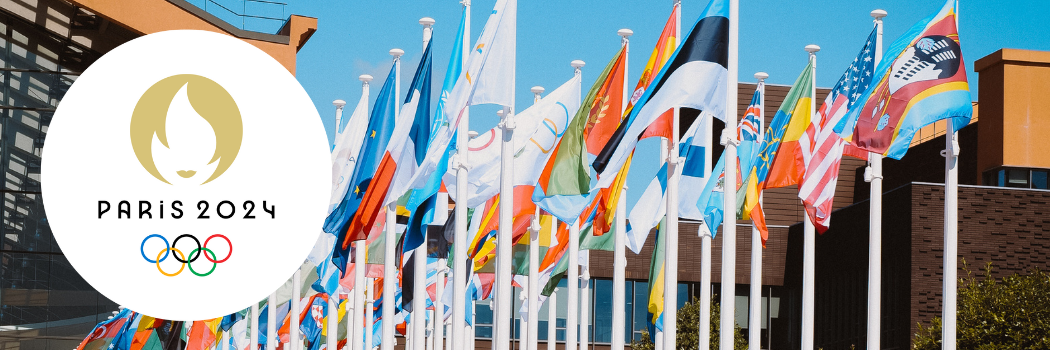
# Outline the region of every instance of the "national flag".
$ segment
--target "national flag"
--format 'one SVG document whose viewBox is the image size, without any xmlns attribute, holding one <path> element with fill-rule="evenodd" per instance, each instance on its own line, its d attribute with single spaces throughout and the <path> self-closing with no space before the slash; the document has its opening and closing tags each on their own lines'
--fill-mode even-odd
<svg viewBox="0 0 1050 350">
<path fill-rule="evenodd" d="M 762 100 L 761 94 L 765 85 L 761 83 L 756 86 L 756 90 L 743 118 L 739 122 L 736 132 L 740 143 L 737 147 L 737 188 L 734 192 L 738 199 L 738 203 L 743 203 L 745 183 L 741 179 L 748 178 L 758 155 L 762 140 L 763 123 L 761 118 Z M 714 237 L 717 232 L 718 226 L 722 224 L 724 218 L 725 166 L 724 161 L 726 154 L 725 150 L 711 173 L 714 177 L 706 183 L 700 197 L 696 202 L 696 207 L 701 208 L 702 222 L 700 229 L 700 235 L 707 233 Z M 766 233 L 762 231 L 763 246 L 767 237 Z"/>
<path fill-rule="evenodd" d="M 590 175 L 586 165 L 586 159 L 610 138 L 608 124 L 618 124 L 621 114 L 619 109 L 622 104 L 625 51 L 622 47 L 600 74 L 566 129 L 562 138 L 545 164 L 532 196 L 532 201 L 546 211 L 557 217 L 563 222 L 574 223 L 583 210 L 592 200 L 590 192 Z"/>
<path fill-rule="evenodd" d="M 406 193 L 409 189 L 422 188 L 438 168 L 451 143 L 463 113 L 470 105 L 485 104 L 495 104 L 513 108 L 514 98 L 516 34 L 516 0 L 497 0 L 485 26 L 476 44 L 470 52 L 466 62 L 467 67 L 458 78 L 454 86 L 444 102 L 442 112 L 445 121 L 434 132 L 423 162 L 419 165 L 415 174 L 404 186 L 395 186 L 391 191 L 395 194 Z"/>
<path fill-rule="evenodd" d="M 535 185 L 542 169 L 536 164 L 545 164 L 553 153 L 551 152 L 561 139 L 575 114 L 569 114 L 579 110 L 580 100 L 581 77 L 574 75 L 573 77 L 529 108 L 514 116 L 517 125 L 511 140 L 515 163 L 512 186 Z M 466 162 L 470 168 L 467 188 L 468 198 L 464 200 L 456 198 L 457 188 L 457 175 L 454 171 L 445 174 L 444 181 L 452 198 L 458 203 L 465 203 L 467 207 L 474 208 L 480 206 L 499 192 L 502 154 L 501 149 L 502 130 L 497 126 L 468 141 L 470 154 Z M 531 191 L 526 197 L 531 197 Z"/>
<path fill-rule="evenodd" d="M 665 245 L 661 236 L 666 234 L 665 225 L 666 221 L 662 220 L 659 226 L 655 242 L 655 246 L 650 263 L 648 287 L 648 295 L 649 295 L 647 307 L 648 314 L 647 325 L 650 334 L 656 334 L 654 330 L 662 330 L 663 323 L 658 321 L 663 315 L 664 293 Z"/>
<path fill-rule="evenodd" d="M 341 247 L 346 250 L 350 241 L 366 238 L 369 229 L 384 206 L 401 198 L 388 196 L 390 185 L 396 175 L 403 172 L 409 174 L 413 173 L 415 167 L 422 158 L 431 129 L 430 121 L 431 56 L 431 48 L 434 42 L 430 41 L 425 50 L 414 77 L 404 104 L 399 112 L 395 128 L 388 143 L 382 159 L 365 193 L 357 213 L 351 222 Z M 421 243 L 423 239 L 414 237 L 409 242 Z M 412 249 L 418 244 L 407 247 Z"/>
<path fill-rule="evenodd" d="M 752 220 L 756 228 L 761 232 L 763 237 L 768 237 L 768 230 L 765 224 L 764 215 L 759 203 L 761 192 L 765 189 L 785 186 L 797 183 L 798 173 L 804 166 L 800 153 L 795 152 L 799 146 L 798 140 L 804 137 L 814 111 L 811 110 L 813 87 L 813 65 L 811 61 L 795 81 L 766 131 L 758 155 L 743 181 L 745 191 L 742 201 L 737 201 L 742 207 L 740 218 Z M 783 156 L 780 151 L 786 147 L 796 149 Z"/>
<path fill-rule="evenodd" d="M 348 187 L 353 174 L 361 147 L 364 142 L 369 120 L 368 112 L 369 94 L 363 94 L 349 119 L 343 133 L 339 134 L 339 138 L 335 140 L 335 146 L 332 152 L 332 170 L 333 190 L 328 211 L 330 215 L 342 201 L 347 193 Z"/>
<path fill-rule="evenodd" d="M 823 233 L 829 227 L 834 198 L 842 156 L 846 153 L 866 159 L 867 152 L 853 152 L 846 149 L 856 149 L 844 141 L 833 129 L 856 102 L 865 88 L 870 85 L 875 67 L 874 56 L 877 51 L 876 42 L 877 30 L 872 30 L 863 48 L 828 95 L 818 111 L 818 118 L 813 118 L 811 127 L 815 130 L 815 139 L 811 141 L 807 138 L 800 139 L 803 146 L 805 165 L 805 172 L 803 180 L 799 187 L 799 197 L 803 202 L 808 216 L 818 232 Z"/>
<path fill-rule="evenodd" d="M 325 325 L 324 319 L 328 311 L 328 294 L 319 293 L 311 296 L 306 304 L 306 308 L 299 313 L 299 327 L 308 350 L 316 350 L 320 348 L 322 331 Z"/>
<path fill-rule="evenodd" d="M 597 189 L 607 187 L 612 183 L 615 174 L 633 151 L 641 134 L 668 110 L 677 107 L 687 107 L 701 110 L 720 118 L 724 116 L 727 80 L 729 12 L 728 2 L 724 0 L 712 0 L 681 44 L 653 80 L 654 86 L 650 86 L 639 99 L 625 121 L 617 128 L 615 133 L 592 164 L 598 175 Z"/>
<path fill-rule="evenodd" d="M 279 337 L 276 335 L 269 340 L 266 334 L 267 326 L 269 322 L 276 322 L 275 330 L 279 330 L 287 320 L 290 310 L 291 302 L 287 302 L 277 307 L 277 315 L 276 319 L 272 321 L 268 319 L 269 312 L 268 308 L 272 306 L 267 303 L 260 311 L 258 319 L 259 330 L 252 330 L 257 332 L 259 344 L 262 345 L 267 344 L 267 341 L 271 340 L 279 342 Z"/>
<path fill-rule="evenodd" d="M 184 327 L 184 322 L 182 321 L 156 320 L 161 323 L 154 329 L 162 349 L 165 350 L 181 350 L 185 349 L 185 342 L 183 342 L 180 336 Z"/>
<path fill-rule="evenodd" d="M 131 310 L 124 308 L 116 315 L 110 319 L 97 324 L 84 340 L 78 345 L 77 350 L 108 350 L 118 342 L 121 336 L 125 334 L 134 314 Z"/>
<path fill-rule="evenodd" d="M 899 159 L 904 156 L 916 132 L 922 127 L 947 118 L 953 118 L 954 132 L 969 124 L 973 109 L 957 27 L 957 0 L 948 0 L 939 12 L 918 22 L 890 45 L 880 63 L 873 73 L 873 83 L 865 89 L 855 104 L 834 130 L 859 148 L 895 159 Z"/>
<path fill-rule="evenodd" d="M 448 125 L 448 121 L 442 113 L 446 100 L 462 70 L 462 46 L 465 29 L 466 13 L 466 6 L 453 46 L 452 54 L 450 58 L 437 107 L 431 121 L 432 128 L 427 145 L 421 152 L 414 152 L 418 161 L 413 166 L 413 173 L 396 176 L 389 196 L 400 198 L 404 194 L 400 191 L 408 191 L 408 183 L 421 163 L 427 159 L 419 157 L 425 155 L 431 144 L 435 142 L 434 138 L 439 130 Z M 442 177 L 448 170 L 449 159 L 456 148 L 449 142 L 436 165 L 436 170 L 431 174 L 421 188 L 412 190 L 405 209 L 411 211 L 413 218 L 409 221 L 416 224 L 410 225 L 408 229 L 410 234 L 415 235 L 420 232 L 427 232 L 427 226 L 434 224 L 435 210 L 437 203 L 437 195 L 439 191 L 447 193 L 442 184 Z"/>
<path fill-rule="evenodd" d="M 336 235 L 337 239 L 332 258 L 338 269 L 345 272 L 347 263 L 350 259 L 349 250 L 349 241 L 364 238 L 348 236 L 348 230 L 369 185 L 383 157 L 394 128 L 395 112 L 397 105 L 396 97 L 394 92 L 396 73 L 395 66 L 390 72 L 373 107 L 366 133 L 364 142 L 358 155 L 358 160 L 345 197 L 325 221 L 324 231 Z"/>
<path fill-rule="evenodd" d="M 216 331 L 223 318 L 216 318 L 214 319 L 199 321 L 194 321 L 190 329 L 189 337 L 187 343 L 187 350 L 205 350 L 211 348 L 217 339 L 216 335 Z"/>
<path fill-rule="evenodd" d="M 629 114 L 636 102 L 640 99 L 655 76 L 674 52 L 677 47 L 678 18 L 680 10 L 680 4 L 675 4 L 672 13 L 665 26 L 633 93 L 625 114 Z M 673 131 L 673 110 L 668 110 L 659 116 L 642 134 L 639 139 L 651 137 L 662 137 L 671 139 Z"/>
<path fill-rule="evenodd" d="M 679 156 L 684 158 L 685 162 L 674 168 L 680 176 L 679 205 L 679 217 L 695 220 L 704 220 L 698 201 L 703 192 L 695 189 L 704 188 L 707 183 L 706 170 L 706 160 L 707 132 L 711 119 L 707 113 L 702 113 L 688 129 L 679 143 Z M 650 231 L 660 222 L 666 211 L 666 184 L 668 171 L 666 162 L 648 185 L 629 215 L 629 227 L 626 237 L 626 244 L 634 253 L 639 253 Z"/>
</svg>

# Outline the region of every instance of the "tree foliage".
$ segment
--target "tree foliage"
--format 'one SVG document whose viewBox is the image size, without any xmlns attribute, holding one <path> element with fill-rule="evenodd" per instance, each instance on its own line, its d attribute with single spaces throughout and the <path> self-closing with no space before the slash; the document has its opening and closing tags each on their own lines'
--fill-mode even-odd
<svg viewBox="0 0 1050 350">
<path fill-rule="evenodd" d="M 983 279 L 976 279 L 963 261 L 966 278 L 961 278 L 958 294 L 957 327 L 957 348 L 962 349 L 1050 349 L 1050 275 L 1036 268 L 1031 270 L 1028 275 L 1015 274 L 1004 278 L 999 281 L 992 277 L 993 266 L 990 262 L 985 268 Z M 929 326 L 918 325 L 919 330 L 914 339 L 914 349 L 925 350 L 941 350 L 942 321 L 938 316 L 929 322 Z"/>
<path fill-rule="evenodd" d="M 677 321 L 676 348 L 682 350 L 698 350 L 699 333 L 700 307 L 699 298 L 695 298 L 677 311 Z M 710 349 L 718 349 L 720 317 L 720 309 L 716 295 L 712 295 L 710 318 Z M 631 342 L 631 349 L 636 350 L 655 350 L 655 345 L 648 331 L 643 330 L 640 341 Z M 747 342 L 739 326 L 735 326 L 734 335 L 735 339 L 734 350 L 747 350 Z"/>
</svg>

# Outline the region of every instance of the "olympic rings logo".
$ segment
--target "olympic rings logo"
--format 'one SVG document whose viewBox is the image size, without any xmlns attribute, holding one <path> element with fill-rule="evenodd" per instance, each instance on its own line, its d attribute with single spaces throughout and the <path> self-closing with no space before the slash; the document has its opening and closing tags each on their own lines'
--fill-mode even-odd
<svg viewBox="0 0 1050 350">
<path fill-rule="evenodd" d="M 188 266 L 191 273 L 197 276 L 204 277 L 213 273 L 219 263 L 222 263 L 228 260 L 232 254 L 233 247 L 230 239 L 221 234 L 215 234 L 207 238 L 202 246 L 198 238 L 190 234 L 182 234 L 169 244 L 168 240 L 164 237 L 158 234 L 151 234 L 144 238 L 140 245 L 140 253 L 146 262 L 156 265 L 158 271 L 165 276 L 172 277 L 179 275 Z M 218 260 L 215 252 L 208 248 L 209 241 L 217 237 L 226 241 L 229 247 L 229 251 L 226 257 Z M 154 260 L 145 254 L 144 248 L 147 241 L 155 237 L 161 239 L 166 246 L 158 252 Z M 161 268 L 160 263 L 167 259 L 170 255 L 181 264 L 178 270 L 172 273 L 166 272 Z M 202 254 L 205 259 L 214 264 L 207 272 L 201 273 L 194 269 L 192 265 Z M 184 253 L 176 247 L 177 243 L 184 238 L 188 238 L 193 240 L 196 244 L 197 248 L 190 251 L 188 255 Z"/>
</svg>

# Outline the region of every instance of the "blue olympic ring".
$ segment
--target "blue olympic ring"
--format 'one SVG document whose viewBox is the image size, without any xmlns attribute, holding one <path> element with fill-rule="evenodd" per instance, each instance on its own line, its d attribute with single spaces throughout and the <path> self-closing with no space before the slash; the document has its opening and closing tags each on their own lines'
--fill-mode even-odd
<svg viewBox="0 0 1050 350">
<path fill-rule="evenodd" d="M 161 235 L 157 234 L 152 234 L 143 239 L 140 245 L 140 253 L 143 258 L 148 262 L 152 264 L 158 263 L 158 260 L 153 260 L 148 258 L 144 252 L 144 245 L 150 238 L 155 237 L 161 238 L 165 243 L 165 247 L 170 247 L 170 245 L 166 238 Z M 164 261 L 168 256 L 170 254 L 170 250 L 165 251 L 163 257 L 159 261 L 160 262 Z"/>
</svg>

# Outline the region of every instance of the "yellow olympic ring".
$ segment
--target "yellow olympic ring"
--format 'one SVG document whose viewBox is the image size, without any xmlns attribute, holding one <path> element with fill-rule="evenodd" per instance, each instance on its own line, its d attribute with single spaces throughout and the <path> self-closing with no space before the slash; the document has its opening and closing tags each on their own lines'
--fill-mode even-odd
<svg viewBox="0 0 1050 350">
<path fill-rule="evenodd" d="M 164 271 L 160 266 L 160 262 L 161 258 L 167 251 L 171 250 L 174 254 L 176 253 L 182 257 L 182 260 L 186 260 L 184 254 L 176 248 L 172 247 L 170 248 L 165 248 L 161 250 L 156 259 L 156 265 L 158 270 L 164 275 L 169 277 L 173 277 L 178 275 L 186 268 L 186 263 L 181 263 L 181 266 L 177 272 L 169 274 Z"/>
</svg>

